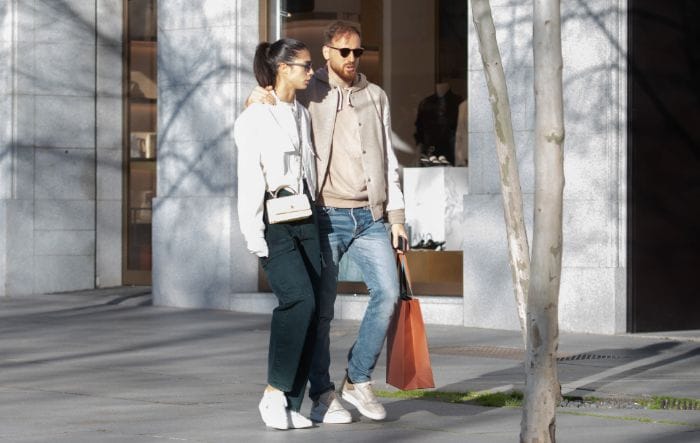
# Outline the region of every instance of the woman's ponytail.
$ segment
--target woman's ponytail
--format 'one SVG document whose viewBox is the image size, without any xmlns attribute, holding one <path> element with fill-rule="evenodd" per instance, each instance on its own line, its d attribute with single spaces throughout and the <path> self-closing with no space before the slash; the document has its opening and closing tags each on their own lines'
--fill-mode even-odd
<svg viewBox="0 0 700 443">
<path fill-rule="evenodd" d="M 271 44 L 268 42 L 262 42 L 257 46 L 254 57 L 253 69 L 255 77 L 259 85 L 263 87 L 273 86 L 275 81 L 276 71 L 270 59 L 269 54 Z"/>
</svg>

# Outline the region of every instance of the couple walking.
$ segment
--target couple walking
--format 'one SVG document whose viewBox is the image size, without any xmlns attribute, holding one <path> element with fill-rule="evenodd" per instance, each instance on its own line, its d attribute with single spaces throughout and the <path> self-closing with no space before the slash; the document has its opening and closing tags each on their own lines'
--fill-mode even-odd
<svg viewBox="0 0 700 443">
<path fill-rule="evenodd" d="M 272 315 L 269 347 L 267 384 L 258 408 L 267 427 L 284 429 L 312 427 L 312 421 L 326 423 L 350 423 L 353 417 L 335 396 L 336 388 L 330 378 L 330 325 L 333 318 L 339 262 L 346 253 L 359 266 L 370 293 L 368 305 L 354 343 L 348 353 L 346 375 L 340 388 L 341 398 L 356 407 L 361 414 L 374 420 L 383 420 L 387 413 L 372 391 L 371 376 L 384 342 L 399 292 L 394 253 L 399 237 L 406 239 L 403 195 L 400 187 L 397 160 L 392 150 L 389 105 L 385 92 L 356 70 L 363 51 L 359 29 L 340 20 L 327 27 L 322 51 L 327 64 L 314 72 L 308 48 L 300 41 L 288 39 L 258 45 L 254 59 L 254 74 L 259 85 L 248 99 L 248 106 L 235 123 L 234 136 L 238 152 L 238 213 L 240 225 L 249 250 L 257 255 L 279 302 Z M 291 194 L 305 195 L 310 202 L 310 215 L 298 220 L 271 224 L 265 203 L 270 199 Z M 299 413 L 308 380 L 310 384 L 309 395 L 313 402 L 310 420 Z M 386 217 L 390 225 L 390 233 L 383 222 Z"/>
</svg>

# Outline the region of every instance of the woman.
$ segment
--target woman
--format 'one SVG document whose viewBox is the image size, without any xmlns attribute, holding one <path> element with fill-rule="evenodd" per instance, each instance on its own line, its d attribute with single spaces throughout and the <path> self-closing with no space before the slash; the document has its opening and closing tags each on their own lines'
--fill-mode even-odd
<svg viewBox="0 0 700 443">
<path fill-rule="evenodd" d="M 292 39 L 282 39 L 271 44 L 266 42 L 258 45 L 254 59 L 254 74 L 261 87 L 274 86 L 275 105 L 251 104 L 235 122 L 234 136 L 238 151 L 238 213 L 240 226 L 249 250 L 258 256 L 280 305 L 273 310 L 269 345 L 267 386 L 259 405 L 261 416 L 267 426 L 278 429 L 303 428 L 312 427 L 312 422 L 299 413 L 309 373 L 316 326 L 316 294 L 321 268 L 319 238 L 313 201 L 316 190 L 315 156 L 310 137 L 309 111 L 295 100 L 295 90 L 306 88 L 313 72 L 309 50 L 302 42 Z M 278 195 L 303 194 L 310 200 L 311 216 L 297 221 L 270 224 L 265 202 L 280 188 Z"/>
</svg>

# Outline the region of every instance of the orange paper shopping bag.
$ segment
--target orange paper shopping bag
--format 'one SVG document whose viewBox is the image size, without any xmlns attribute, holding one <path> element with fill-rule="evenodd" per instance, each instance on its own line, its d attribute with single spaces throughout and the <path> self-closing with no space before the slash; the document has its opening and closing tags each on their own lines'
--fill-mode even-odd
<svg viewBox="0 0 700 443">
<path fill-rule="evenodd" d="M 401 290 L 401 296 L 389 329 L 387 340 L 387 371 L 386 375 L 387 383 L 401 390 L 408 390 L 434 387 L 434 383 L 425 328 L 421 311 L 419 300 L 410 296 L 408 292 L 412 295 L 410 276 L 405 255 L 399 253 L 399 274 Z"/>
</svg>

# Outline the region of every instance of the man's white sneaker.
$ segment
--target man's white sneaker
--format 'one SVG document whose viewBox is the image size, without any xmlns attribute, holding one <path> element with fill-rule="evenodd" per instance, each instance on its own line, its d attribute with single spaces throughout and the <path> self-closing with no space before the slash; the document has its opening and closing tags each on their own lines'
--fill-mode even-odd
<svg viewBox="0 0 700 443">
<path fill-rule="evenodd" d="M 286 406 L 287 406 L 287 402 L 284 393 L 280 391 L 268 391 L 264 393 L 259 405 L 259 409 L 262 419 L 267 427 L 283 430 L 289 429 L 289 423 Z"/>
<path fill-rule="evenodd" d="M 288 410 L 289 418 L 290 428 L 296 429 L 300 429 L 313 427 L 312 421 L 305 417 L 297 411 Z"/>
<path fill-rule="evenodd" d="M 386 409 L 379 403 L 374 394 L 371 387 L 371 381 L 354 384 L 349 381 L 346 376 L 342 386 L 341 393 L 342 399 L 347 401 L 355 406 L 362 415 L 374 420 L 383 420 L 386 416 Z"/>
<path fill-rule="evenodd" d="M 320 423 L 333 424 L 343 424 L 352 422 L 352 417 L 349 411 L 345 409 L 337 398 L 333 390 L 329 390 L 320 396 L 312 405 L 310 417 L 313 421 Z"/>
</svg>

